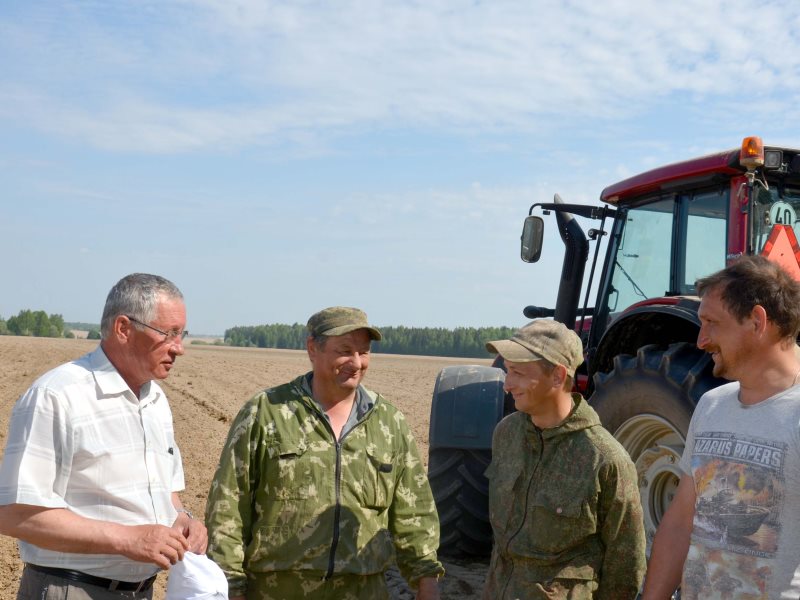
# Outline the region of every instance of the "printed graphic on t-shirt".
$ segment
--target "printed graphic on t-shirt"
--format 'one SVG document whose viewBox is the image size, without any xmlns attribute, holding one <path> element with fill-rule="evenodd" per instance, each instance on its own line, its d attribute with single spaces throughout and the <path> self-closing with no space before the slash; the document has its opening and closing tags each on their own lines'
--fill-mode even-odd
<svg viewBox="0 0 800 600">
<path fill-rule="evenodd" d="M 692 467 L 697 496 L 692 543 L 684 569 L 683 595 L 687 598 L 738 597 L 767 598 L 767 590 L 772 568 L 771 559 L 775 557 L 780 529 L 780 512 L 784 491 L 784 463 L 787 446 L 783 443 L 728 433 L 704 432 L 696 435 L 692 458 Z"/>
</svg>

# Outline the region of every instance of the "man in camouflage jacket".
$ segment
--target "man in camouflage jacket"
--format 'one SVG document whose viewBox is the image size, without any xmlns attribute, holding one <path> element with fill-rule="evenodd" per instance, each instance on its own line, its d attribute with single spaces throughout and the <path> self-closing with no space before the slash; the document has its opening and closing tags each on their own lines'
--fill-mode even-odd
<svg viewBox="0 0 800 600">
<path fill-rule="evenodd" d="M 243 406 L 231 427 L 209 495 L 206 516 L 209 532 L 209 556 L 220 565 L 228 578 L 230 598 L 290 600 L 295 598 L 330 599 L 388 598 L 383 573 L 396 557 L 399 567 L 421 600 L 439 599 L 437 579 L 444 571 L 436 556 L 439 540 L 438 518 L 428 481 L 412 436 L 403 415 L 380 396 L 359 385 L 368 366 L 370 341 L 382 339 L 378 330 L 368 324 L 365 313 L 355 308 L 334 307 L 318 312 L 309 319 L 307 347 L 313 370 L 289 383 L 259 393 Z"/>
<path fill-rule="evenodd" d="M 579 394 L 570 392 L 575 371 L 583 361 L 582 345 L 577 335 L 559 322 L 538 320 L 517 331 L 511 339 L 488 343 L 486 348 L 503 356 L 507 370 L 505 389 L 513 395 L 517 411 L 501 421 L 494 432 L 492 461 L 486 472 L 489 482 L 489 508 L 495 543 L 483 596 L 484 600 L 518 599 L 579 600 L 587 599 L 634 600 L 641 585 L 645 569 L 645 536 L 635 468 L 622 446 L 602 427 L 596 413 Z"/>
</svg>

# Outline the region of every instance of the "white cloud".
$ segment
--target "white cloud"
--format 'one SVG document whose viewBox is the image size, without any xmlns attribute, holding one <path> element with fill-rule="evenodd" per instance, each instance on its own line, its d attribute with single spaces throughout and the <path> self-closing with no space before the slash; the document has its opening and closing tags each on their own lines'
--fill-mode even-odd
<svg viewBox="0 0 800 600">
<path fill-rule="evenodd" d="M 346 132 L 416 127 L 451 132 L 549 132 L 554 115 L 573 117 L 577 130 L 588 120 L 624 119 L 655 108 L 677 93 L 704 98 L 735 94 L 740 99 L 750 98 L 778 113 L 793 105 L 800 91 L 800 46 L 797 9 L 791 2 L 762 2 L 755 14 L 750 3 L 693 1 L 679 3 L 611 1 L 472 2 L 447 0 L 424 2 L 265 2 L 261 0 L 187 0 L 176 3 L 119 3 L 113 14 L 104 3 L 37 4 L 0 20 L 0 61 L 15 64 L 0 86 L 0 117 L 27 120 L 42 129 L 108 149 L 150 152 L 182 152 L 266 144 L 300 144 L 308 150 L 325 151 L 325 139 Z"/>
</svg>

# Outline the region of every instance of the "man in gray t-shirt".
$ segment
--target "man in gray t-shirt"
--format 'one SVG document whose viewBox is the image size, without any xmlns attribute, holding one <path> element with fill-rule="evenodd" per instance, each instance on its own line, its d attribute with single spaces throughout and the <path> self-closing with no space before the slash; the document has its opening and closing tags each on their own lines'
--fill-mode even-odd
<svg viewBox="0 0 800 600">
<path fill-rule="evenodd" d="M 703 395 L 692 418 L 680 467 L 683 473 L 676 495 L 662 521 L 654 541 L 643 596 L 644 600 L 667 599 L 680 583 L 683 600 L 742 598 L 800 598 L 800 384 L 800 370 L 796 342 L 800 324 L 800 284 L 778 265 L 760 257 L 743 257 L 724 270 L 696 282 L 702 300 L 699 311 L 701 327 L 696 345 L 712 355 L 715 375 L 733 381 Z"/>
</svg>

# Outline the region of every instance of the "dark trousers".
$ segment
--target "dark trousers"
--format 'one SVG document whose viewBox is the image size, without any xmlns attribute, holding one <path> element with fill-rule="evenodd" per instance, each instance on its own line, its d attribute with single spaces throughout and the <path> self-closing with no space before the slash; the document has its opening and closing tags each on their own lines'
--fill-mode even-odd
<svg viewBox="0 0 800 600">
<path fill-rule="evenodd" d="M 138 593 L 134 592 L 110 591 L 94 585 L 71 581 L 55 576 L 34 571 L 26 566 L 21 577 L 17 600 L 152 600 L 153 588 Z"/>
</svg>

